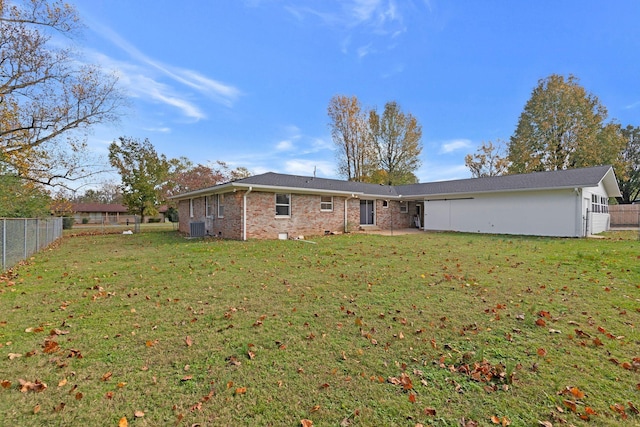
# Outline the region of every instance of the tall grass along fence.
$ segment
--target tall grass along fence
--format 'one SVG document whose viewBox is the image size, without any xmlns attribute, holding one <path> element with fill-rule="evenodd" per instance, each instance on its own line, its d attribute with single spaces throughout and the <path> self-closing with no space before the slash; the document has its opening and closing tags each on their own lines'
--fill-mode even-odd
<svg viewBox="0 0 640 427">
<path fill-rule="evenodd" d="M 0 239 L 2 262 L 2 271 L 5 271 L 14 266 L 21 261 L 26 259 L 35 253 L 44 248 L 62 236 L 63 224 L 63 218 L 57 216 L 56 218 L 36 219 L 22 219 L 6 218 L 0 219 Z"/>
<path fill-rule="evenodd" d="M 640 204 L 633 204 L 629 205 L 609 205 L 610 223 L 612 227 L 620 226 L 633 227 L 640 227 Z"/>
</svg>

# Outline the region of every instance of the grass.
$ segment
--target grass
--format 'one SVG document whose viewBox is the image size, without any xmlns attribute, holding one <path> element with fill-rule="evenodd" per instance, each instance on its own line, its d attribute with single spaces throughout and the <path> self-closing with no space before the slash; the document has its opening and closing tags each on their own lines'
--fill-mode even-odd
<svg viewBox="0 0 640 427">
<path fill-rule="evenodd" d="M 297 426 L 307 418 L 315 425 L 458 426 L 462 420 L 486 424 L 537 425 L 539 420 L 559 424 L 615 426 L 640 423 L 640 377 L 638 371 L 640 352 L 640 245 L 634 232 L 608 234 L 605 239 L 559 239 L 438 233 L 389 237 L 356 234 L 315 238 L 315 244 L 302 241 L 262 241 L 186 240 L 169 230 L 128 235 L 83 235 L 65 238 L 56 246 L 37 255 L 0 284 L 0 410 L 5 425 L 117 425 L 125 417 L 130 426 L 191 425 L 254 425 Z M 46 383 L 46 390 L 20 392 L 20 380 L 30 382 L 25 387 L 37 388 L 36 381 Z"/>
</svg>

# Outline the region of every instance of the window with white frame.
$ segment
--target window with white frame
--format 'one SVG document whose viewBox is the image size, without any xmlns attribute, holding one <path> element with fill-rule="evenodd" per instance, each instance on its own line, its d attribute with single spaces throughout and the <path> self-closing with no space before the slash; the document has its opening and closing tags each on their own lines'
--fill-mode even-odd
<svg viewBox="0 0 640 427">
<path fill-rule="evenodd" d="M 224 218 L 224 194 L 218 194 L 217 197 L 217 210 L 218 210 L 217 214 L 218 218 Z"/>
<path fill-rule="evenodd" d="M 408 203 L 404 201 L 401 201 L 400 204 L 400 213 L 408 213 Z"/>
<path fill-rule="evenodd" d="M 283 193 L 275 193 L 275 200 L 276 216 L 290 216 L 291 212 L 291 195 Z"/>
<path fill-rule="evenodd" d="M 389 204 L 388 200 L 383 200 L 382 203 L 382 207 L 384 208 L 388 208 Z"/>
<path fill-rule="evenodd" d="M 205 196 L 205 215 L 208 217 L 213 217 L 214 215 L 213 205 L 214 203 L 214 196 L 212 195 L 208 195 L 210 196 Z"/>
<path fill-rule="evenodd" d="M 333 197 L 331 196 L 321 196 L 321 200 L 320 207 L 321 211 L 333 211 Z"/>
<path fill-rule="evenodd" d="M 593 213 L 608 213 L 609 211 L 608 202 L 608 198 L 603 196 L 599 196 L 595 194 L 592 194 L 591 199 L 592 204 L 591 209 Z"/>
<path fill-rule="evenodd" d="M 193 199 L 189 199 L 189 215 L 192 219 L 194 216 L 194 212 Z"/>
</svg>

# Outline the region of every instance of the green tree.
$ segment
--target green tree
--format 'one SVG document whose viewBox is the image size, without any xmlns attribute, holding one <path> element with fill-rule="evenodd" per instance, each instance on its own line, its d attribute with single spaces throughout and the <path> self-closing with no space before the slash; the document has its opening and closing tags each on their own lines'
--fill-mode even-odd
<svg viewBox="0 0 640 427">
<path fill-rule="evenodd" d="M 621 165 L 617 168 L 616 173 L 618 184 L 623 197 L 618 197 L 618 203 L 625 204 L 632 203 L 640 198 L 640 127 L 628 126 L 620 130 L 626 142 L 625 146 L 621 153 Z"/>
<path fill-rule="evenodd" d="M 369 110 L 369 137 L 376 154 L 377 172 L 375 176 L 385 179 L 381 183 L 392 185 L 408 184 L 418 182 L 414 174 L 421 163 L 419 157 L 422 150 L 421 138 L 422 134 L 422 128 L 415 117 L 408 113 L 404 113 L 396 101 L 390 101 L 385 104 L 384 110 L 381 117 L 375 109 Z"/>
<path fill-rule="evenodd" d="M 148 139 L 142 141 L 126 137 L 121 137 L 109 145 L 109 160 L 112 166 L 120 173 L 122 184 L 123 203 L 133 212 L 135 212 L 141 216 L 141 221 L 144 221 L 145 216 L 157 213 L 157 206 L 163 202 L 161 189 L 166 185 L 169 174 L 170 164 L 164 155 L 159 155 Z"/>
<path fill-rule="evenodd" d="M 474 155 L 468 153 L 465 157 L 465 164 L 471 172 L 474 178 L 496 176 L 502 175 L 507 172 L 509 163 L 507 159 L 503 154 L 504 141 L 497 140 L 495 145 L 490 141 L 482 143 Z"/>
<path fill-rule="evenodd" d="M 52 42 L 53 34 L 61 34 L 68 37 L 77 34 L 81 26 L 77 13 L 73 7 L 63 1 L 47 0 L 0 0 L 0 152 L 10 173 L 25 179 L 50 185 L 63 183 L 86 175 L 86 136 L 93 125 L 113 121 L 118 118 L 118 109 L 124 105 L 124 98 L 116 85 L 117 79 L 114 74 L 108 75 L 95 65 L 87 64 L 75 55 L 72 48 L 59 47 L 58 43 Z"/>
<path fill-rule="evenodd" d="M 511 137 L 508 148 L 509 172 L 514 173 L 567 169 L 615 163 L 624 142 L 614 123 L 606 123 L 607 111 L 595 95 L 587 92 L 579 83 L 577 78 L 569 74 L 568 78 L 554 74 L 539 81 L 520 116 L 515 133 Z"/>
<path fill-rule="evenodd" d="M 0 174 L 0 217 L 13 218 L 36 218 L 50 215 L 49 206 L 51 202 L 50 194 L 40 185 L 30 182 L 25 182 L 17 176 L 9 174 Z"/>
<path fill-rule="evenodd" d="M 332 139 L 337 147 L 338 165 L 338 173 L 350 181 L 356 181 L 367 182 L 371 174 L 376 168 L 376 155 L 369 136 L 366 114 L 362 109 L 360 102 L 355 96 L 349 97 L 342 95 L 336 95 L 330 99 L 328 110 Z"/>
</svg>

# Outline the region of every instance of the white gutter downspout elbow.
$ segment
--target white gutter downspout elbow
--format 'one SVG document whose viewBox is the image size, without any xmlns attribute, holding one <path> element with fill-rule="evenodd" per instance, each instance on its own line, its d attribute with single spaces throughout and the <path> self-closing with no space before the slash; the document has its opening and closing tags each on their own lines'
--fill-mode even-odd
<svg viewBox="0 0 640 427">
<path fill-rule="evenodd" d="M 244 193 L 243 198 L 243 233 L 242 240 L 245 241 L 247 240 L 247 234 L 246 230 L 247 224 L 247 195 L 252 191 L 252 187 L 250 186 L 248 190 Z"/>
</svg>

